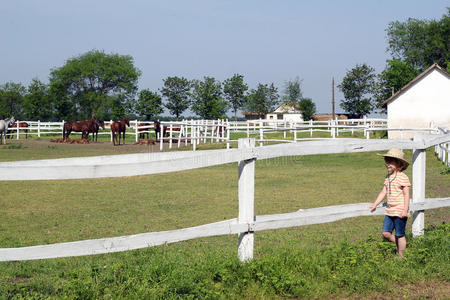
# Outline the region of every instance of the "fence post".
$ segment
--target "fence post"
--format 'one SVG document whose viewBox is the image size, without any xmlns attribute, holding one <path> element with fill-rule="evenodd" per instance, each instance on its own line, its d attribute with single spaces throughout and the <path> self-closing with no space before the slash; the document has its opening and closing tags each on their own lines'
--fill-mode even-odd
<svg viewBox="0 0 450 300">
<path fill-rule="evenodd" d="M 16 139 L 19 140 L 20 139 L 19 136 L 19 125 L 20 121 L 18 119 L 16 122 Z"/>
<path fill-rule="evenodd" d="M 252 226 L 254 222 L 254 187 L 255 159 L 239 161 L 238 168 L 238 178 L 239 213 L 238 222 L 241 224 L 248 224 L 248 230 L 245 232 L 238 233 L 238 257 L 240 261 L 247 261 L 253 259 L 254 237 L 254 232 Z M 238 140 L 238 148 L 241 149 L 251 148 L 255 147 L 255 139 L 242 138 Z"/>
<path fill-rule="evenodd" d="M 426 160 L 426 149 L 413 149 L 413 159 L 412 173 L 413 185 L 412 194 L 413 192 L 412 202 L 415 203 L 424 202 L 425 196 L 425 182 Z M 412 231 L 413 237 L 420 236 L 424 234 L 424 211 L 423 210 L 419 211 L 413 211 L 412 224 Z M 414 141 L 417 142 L 421 141 L 422 139 L 419 134 L 414 134 Z"/>
<path fill-rule="evenodd" d="M 164 125 L 160 124 L 160 131 L 159 135 L 160 139 L 160 151 L 162 151 L 163 150 L 164 134 L 163 135 L 164 131 Z"/>
<path fill-rule="evenodd" d="M 227 119 L 226 134 L 226 149 L 230 149 L 230 124 L 228 120 Z"/>
<path fill-rule="evenodd" d="M 138 121 L 136 118 L 135 122 L 136 126 L 135 130 L 136 138 L 136 140 L 135 138 L 137 144 L 138 140 Z"/>
<path fill-rule="evenodd" d="M 173 141 L 172 143 L 173 135 L 173 125 L 171 122 L 169 129 L 170 127 L 169 131 L 170 133 L 169 148 L 170 149 L 172 149 L 172 145 Z"/>
<path fill-rule="evenodd" d="M 40 120 L 38 120 L 38 137 L 40 137 Z"/>
</svg>

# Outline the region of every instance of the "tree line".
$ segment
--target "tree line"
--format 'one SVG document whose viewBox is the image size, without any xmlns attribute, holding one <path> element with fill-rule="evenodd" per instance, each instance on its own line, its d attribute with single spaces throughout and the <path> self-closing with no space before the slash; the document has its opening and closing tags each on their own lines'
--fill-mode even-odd
<svg viewBox="0 0 450 300">
<path fill-rule="evenodd" d="M 86 119 L 94 115 L 102 119 L 118 119 L 129 116 L 150 120 L 160 115 L 166 108 L 174 118 L 179 119 L 189 108 L 198 118 L 207 119 L 226 118 L 226 112 L 231 109 L 236 120 L 238 110 L 245 109 L 249 111 L 256 112 L 262 116 L 271 111 L 280 103 L 280 97 L 274 84 L 258 84 L 255 89 L 249 89 L 242 75 L 236 74 L 222 82 L 206 75 L 202 80 L 188 80 L 187 78 L 174 76 L 163 79 L 163 87 L 158 91 L 152 91 L 148 89 L 138 90 L 137 82 L 142 72 L 134 66 L 132 57 L 118 54 L 108 54 L 97 50 L 93 50 L 70 59 L 62 67 L 51 70 L 48 85 L 34 78 L 27 88 L 19 83 L 9 82 L 0 86 L 0 117 L 14 115 L 17 119 L 38 120 L 45 121 L 55 119 L 63 120 Z M 287 81 L 282 100 L 296 102 L 300 101 L 309 102 L 311 107 L 315 107 L 311 99 L 302 98 L 300 80 Z M 307 112 L 305 108 L 305 118 L 313 118 Z"/>
<path fill-rule="evenodd" d="M 305 120 L 312 120 L 316 107 L 312 99 L 303 96 L 299 77 L 286 81 L 280 95 L 277 87 L 272 83 L 260 83 L 253 89 L 249 89 L 242 74 L 236 74 L 222 82 L 212 77 L 190 80 L 186 78 L 174 76 L 163 79 L 163 87 L 156 92 L 148 89 L 138 90 L 138 80 L 142 72 L 134 66 L 134 59 L 129 55 L 107 54 L 102 51 L 93 50 L 84 54 L 68 59 L 63 66 L 51 70 L 48 85 L 35 77 L 27 88 L 20 83 L 8 82 L 0 86 L 0 119 L 14 115 L 16 119 L 39 120 L 76 120 L 87 119 L 94 115 L 102 119 L 119 119 L 128 116 L 150 120 L 160 115 L 165 107 L 175 119 L 179 119 L 189 108 L 198 118 L 211 119 L 224 118 L 228 110 L 232 109 L 235 119 L 239 110 L 244 110 L 256 113 L 262 116 L 272 111 L 282 102 L 298 103 Z M 435 62 L 450 71 L 450 7 L 440 20 L 420 20 L 411 18 L 404 22 L 391 22 L 386 30 L 388 41 L 387 51 L 392 55 L 386 62 L 386 68 L 379 74 L 375 74 L 375 69 L 365 63 L 357 65 L 348 71 L 338 87 L 344 96 L 340 103 L 341 108 L 352 117 L 361 117 L 374 112 L 384 112 L 381 103 L 390 97 L 393 91 L 397 91 Z"/>
</svg>

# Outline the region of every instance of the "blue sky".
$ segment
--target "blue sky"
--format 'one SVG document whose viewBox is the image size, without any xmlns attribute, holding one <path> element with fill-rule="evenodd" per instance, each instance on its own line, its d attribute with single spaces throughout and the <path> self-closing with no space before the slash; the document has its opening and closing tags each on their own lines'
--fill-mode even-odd
<svg viewBox="0 0 450 300">
<path fill-rule="evenodd" d="M 366 63 L 381 73 L 389 56 L 386 51 L 387 43 L 385 31 L 390 21 L 404 21 L 409 18 L 428 19 L 440 19 L 450 5 L 449 1 L 434 0 L 426 1 L 411 0 L 335 1 L 326 0 L 306 1 L 281 0 L 277 1 L 214 0 L 180 1 L 57 0 L 16 0 L 0 2 L 0 84 L 17 81 L 27 86 L 34 77 L 46 83 L 51 69 L 61 67 L 67 59 L 94 49 L 131 56 L 135 59 L 135 66 L 142 71 L 138 88 L 156 91 L 162 87 L 162 80 L 169 76 L 183 76 L 189 79 L 201 79 L 205 76 L 211 76 L 222 81 L 237 73 L 242 74 L 251 89 L 259 83 L 273 83 L 282 91 L 284 82 L 297 76 L 303 79 L 302 88 L 304 96 L 312 98 L 316 104 L 318 112 L 331 112 L 331 79 L 334 75 L 336 84 L 340 83 L 346 72 L 357 64 Z M 336 88 L 336 101 L 343 99 L 342 95 Z"/>
</svg>

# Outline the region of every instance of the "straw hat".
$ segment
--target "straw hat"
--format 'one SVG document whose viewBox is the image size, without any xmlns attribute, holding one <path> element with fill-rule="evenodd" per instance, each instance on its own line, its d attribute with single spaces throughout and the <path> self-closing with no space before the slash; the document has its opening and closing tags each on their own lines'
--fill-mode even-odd
<svg viewBox="0 0 450 300">
<path fill-rule="evenodd" d="M 404 158 L 404 154 L 403 151 L 395 147 L 391 149 L 385 154 L 377 154 L 384 157 L 388 157 L 397 159 L 402 165 L 401 167 L 402 171 L 406 169 L 409 165 L 409 161 L 408 163 Z"/>
</svg>

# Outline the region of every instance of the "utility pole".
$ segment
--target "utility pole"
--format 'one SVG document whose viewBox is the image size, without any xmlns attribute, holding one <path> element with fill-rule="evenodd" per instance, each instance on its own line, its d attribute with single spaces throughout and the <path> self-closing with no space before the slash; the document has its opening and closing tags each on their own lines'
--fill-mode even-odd
<svg viewBox="0 0 450 300">
<path fill-rule="evenodd" d="M 334 77 L 332 77 L 332 120 L 335 120 L 335 104 L 334 89 Z"/>
</svg>

